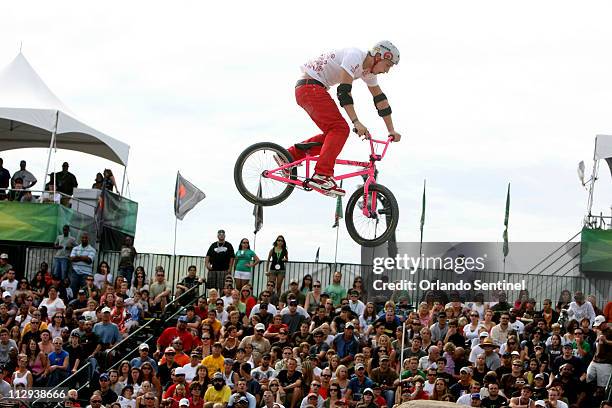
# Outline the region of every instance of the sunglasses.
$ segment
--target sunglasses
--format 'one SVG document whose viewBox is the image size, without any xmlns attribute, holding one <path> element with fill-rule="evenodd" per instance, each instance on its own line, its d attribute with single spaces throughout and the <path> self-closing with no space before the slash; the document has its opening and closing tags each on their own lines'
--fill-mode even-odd
<svg viewBox="0 0 612 408">
<path fill-rule="evenodd" d="M 321 377 L 331 378 L 331 375 L 329 374 L 322 374 Z"/>
<path fill-rule="evenodd" d="M 315 288 L 319 288 L 322 286 L 320 285 L 316 285 L 316 284 L 312 286 Z"/>
</svg>

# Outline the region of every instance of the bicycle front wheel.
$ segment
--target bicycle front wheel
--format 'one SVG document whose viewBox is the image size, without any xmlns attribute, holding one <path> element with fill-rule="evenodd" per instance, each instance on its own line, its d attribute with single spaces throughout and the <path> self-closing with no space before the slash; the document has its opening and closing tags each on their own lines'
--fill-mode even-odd
<svg viewBox="0 0 612 408">
<path fill-rule="evenodd" d="M 345 217 L 345 223 L 348 231 L 353 240 L 360 245 L 368 247 L 373 247 L 378 246 L 386 242 L 391 236 L 397 227 L 399 219 L 399 206 L 394 196 L 389 189 L 379 184 L 371 184 L 369 187 L 368 196 L 364 198 L 364 187 L 360 188 L 351 195 L 347 205 Z M 364 215 L 363 211 L 363 207 L 367 208 L 368 215 Z M 375 210 L 372 209 L 375 201 Z"/>
<path fill-rule="evenodd" d="M 265 177 L 264 173 L 269 170 L 279 167 L 274 158 L 274 154 L 282 158 L 288 163 L 293 161 L 290 153 L 284 148 L 274 143 L 266 142 L 260 142 L 249 147 L 241 153 L 236 162 L 234 170 L 234 179 L 237 189 L 244 198 L 251 203 L 263 206 L 270 206 L 278 204 L 287 199 L 294 189 L 294 185 L 285 183 Z M 297 168 L 294 167 L 290 169 L 290 179 L 297 179 Z M 258 191 L 261 185 L 261 191 Z"/>
</svg>

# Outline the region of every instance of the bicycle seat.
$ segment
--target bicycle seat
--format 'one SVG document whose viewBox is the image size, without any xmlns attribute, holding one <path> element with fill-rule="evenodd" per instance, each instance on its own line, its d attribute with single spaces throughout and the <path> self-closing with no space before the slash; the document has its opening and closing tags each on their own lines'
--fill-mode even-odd
<svg viewBox="0 0 612 408">
<path fill-rule="evenodd" d="M 320 142 L 308 142 L 306 143 L 298 143 L 294 145 L 296 149 L 304 151 L 306 151 L 314 147 L 318 146 L 322 146 L 322 143 Z"/>
</svg>

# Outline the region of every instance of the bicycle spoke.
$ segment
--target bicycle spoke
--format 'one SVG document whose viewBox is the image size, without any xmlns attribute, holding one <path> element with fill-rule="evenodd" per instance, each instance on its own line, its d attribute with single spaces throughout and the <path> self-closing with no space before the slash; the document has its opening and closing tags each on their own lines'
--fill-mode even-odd
<svg viewBox="0 0 612 408">
<path fill-rule="evenodd" d="M 261 194 L 262 198 L 267 199 L 275 197 L 282 193 L 286 186 L 284 183 L 271 179 L 267 178 L 262 175 L 264 171 L 278 167 L 273 158 L 275 151 L 262 149 L 254 152 L 246 159 L 242 168 L 242 177 L 245 186 L 253 195 L 257 194 L 259 184 L 261 181 Z"/>
<path fill-rule="evenodd" d="M 379 192 L 374 193 L 376 194 L 370 193 L 367 205 L 368 210 L 370 210 L 370 216 L 365 216 L 362 211 L 363 203 L 357 206 L 355 210 L 351 215 L 353 218 L 353 223 L 360 236 L 366 239 L 374 239 L 381 235 L 387 228 L 386 216 L 391 214 L 391 209 L 384 206 L 386 201 L 384 195 Z M 371 200 L 374 194 L 376 198 L 375 212 L 371 212 L 372 204 Z"/>
</svg>

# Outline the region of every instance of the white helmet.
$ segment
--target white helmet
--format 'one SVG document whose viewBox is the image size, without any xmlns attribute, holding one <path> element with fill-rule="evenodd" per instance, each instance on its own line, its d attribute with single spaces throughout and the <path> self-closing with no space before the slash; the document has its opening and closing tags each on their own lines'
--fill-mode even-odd
<svg viewBox="0 0 612 408">
<path fill-rule="evenodd" d="M 391 61 L 395 65 L 399 64 L 400 56 L 398 48 L 393 45 L 390 41 L 384 40 L 375 44 L 369 52 L 370 55 L 375 56 L 380 53 L 382 59 L 386 59 Z"/>
</svg>

